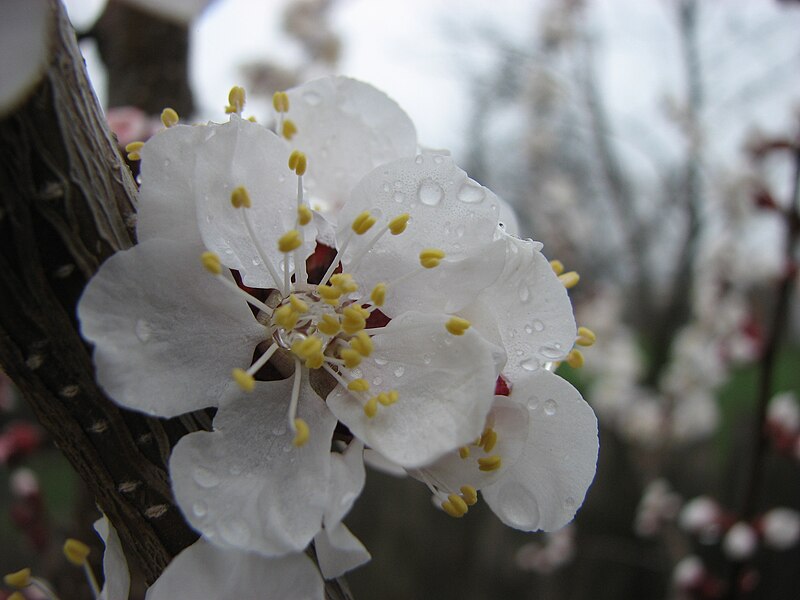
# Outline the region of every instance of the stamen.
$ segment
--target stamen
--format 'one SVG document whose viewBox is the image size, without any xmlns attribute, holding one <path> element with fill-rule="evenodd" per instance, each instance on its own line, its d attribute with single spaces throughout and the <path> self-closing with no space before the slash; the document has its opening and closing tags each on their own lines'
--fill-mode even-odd
<svg viewBox="0 0 800 600">
<path fill-rule="evenodd" d="M 332 336 L 338 333 L 341 328 L 339 320 L 337 316 L 327 313 L 322 316 L 322 319 L 317 324 L 317 330 L 325 335 Z"/>
<path fill-rule="evenodd" d="M 403 213 L 389 221 L 389 223 L 383 226 L 353 259 L 348 267 L 350 271 L 355 271 L 364 257 L 374 246 L 377 242 L 387 231 L 391 231 L 392 235 L 398 235 L 404 232 L 411 215 L 407 213 Z"/>
<path fill-rule="evenodd" d="M 468 458 L 470 454 L 470 450 L 468 446 L 464 446 L 460 448 L 459 449 L 459 454 L 460 458 L 464 459 Z"/>
<path fill-rule="evenodd" d="M 222 275 L 222 266 L 219 258 L 215 253 L 209 252 L 204 252 L 201 256 L 201 260 L 204 268 L 216 276 L 216 278 L 232 291 L 243 298 L 248 304 L 262 311 L 268 315 L 272 314 L 272 309 L 268 306 L 242 289 L 229 279 Z"/>
<path fill-rule="evenodd" d="M 87 560 L 90 553 L 90 548 L 84 543 L 76 539 L 68 538 L 65 542 L 63 548 L 63 552 L 68 561 L 74 565 L 83 568 L 86 577 L 95 598 L 99 598 L 100 594 L 100 588 L 90 565 Z"/>
<path fill-rule="evenodd" d="M 590 329 L 586 327 L 582 326 L 578 328 L 577 334 L 577 338 L 575 343 L 580 346 L 587 347 L 592 346 L 596 341 L 596 336 L 594 332 Z"/>
<path fill-rule="evenodd" d="M 291 229 L 278 239 L 278 249 L 283 253 L 287 253 L 299 248 L 302 242 L 299 231 L 295 229 Z"/>
<path fill-rule="evenodd" d="M 375 224 L 376 220 L 369 211 L 362 211 L 353 221 L 351 225 L 352 230 L 358 235 L 362 235 L 365 233 Z"/>
<path fill-rule="evenodd" d="M 20 589 L 27 587 L 31 584 L 31 568 L 24 568 L 12 573 L 6 574 L 3 579 L 4 583 L 8 586 Z"/>
<path fill-rule="evenodd" d="M 476 504 L 478 499 L 477 494 L 477 490 L 473 486 L 465 485 L 460 487 L 461 496 L 466 504 L 470 506 Z"/>
<path fill-rule="evenodd" d="M 376 396 L 369 399 L 365 405 L 363 409 L 365 414 L 368 418 L 373 418 L 377 413 L 378 397 Z"/>
<path fill-rule="evenodd" d="M 291 294 L 289 298 L 291 307 L 296 311 L 301 314 L 308 312 L 309 308 L 308 304 L 299 298 L 295 294 Z"/>
<path fill-rule="evenodd" d="M 391 390 L 388 392 L 382 392 L 378 394 L 377 398 L 379 403 L 384 406 L 390 406 L 395 403 L 396 403 L 399 398 L 399 392 L 396 390 Z"/>
<path fill-rule="evenodd" d="M 421 251 L 419 257 L 420 263 L 424 268 L 429 269 L 437 267 L 445 256 L 445 254 L 441 249 L 429 248 Z"/>
<path fill-rule="evenodd" d="M 296 435 L 292 442 L 295 447 L 301 447 L 308 441 L 309 437 L 309 428 L 307 423 L 301 418 L 294 419 L 294 424 Z"/>
<path fill-rule="evenodd" d="M 477 460 L 479 466 L 479 470 L 486 472 L 498 470 L 502 465 L 502 461 L 501 456 L 497 455 L 481 458 Z"/>
<path fill-rule="evenodd" d="M 280 288 L 281 282 L 281 278 L 268 256 L 255 233 L 249 217 L 249 211 L 245 210 L 244 213 L 244 221 L 248 234 L 256 249 L 258 255 L 262 263 L 268 270 L 276 286 Z M 284 296 L 288 291 L 288 287 L 284 288 Z"/>
<path fill-rule="evenodd" d="M 126 151 L 128 160 L 132 161 L 136 161 L 141 160 L 140 150 L 144 147 L 144 142 L 139 141 L 135 141 L 130 143 L 125 146 L 125 151 Z"/>
<path fill-rule="evenodd" d="M 495 447 L 498 437 L 497 432 L 490 427 L 485 430 L 480 439 L 478 445 L 482 447 L 487 454 Z"/>
<path fill-rule="evenodd" d="M 581 351 L 577 349 L 572 349 L 566 357 L 566 361 L 571 368 L 576 369 L 581 368 L 584 364 L 585 360 L 583 355 Z"/>
<path fill-rule="evenodd" d="M 228 100 L 229 104 L 225 109 L 226 114 L 236 113 L 240 116 L 245 104 L 246 94 L 244 88 L 237 86 L 233 86 L 229 93 Z"/>
<path fill-rule="evenodd" d="M 370 299 L 375 307 L 380 307 L 384 305 L 385 301 L 387 286 L 385 283 L 378 283 L 373 289 L 370 295 Z"/>
<path fill-rule="evenodd" d="M 300 386 L 302 378 L 302 366 L 300 360 L 295 357 L 295 369 L 293 382 L 291 399 L 288 412 L 289 425 L 296 434 L 293 443 L 296 447 L 300 447 L 307 442 L 309 435 L 309 429 L 307 423 L 302 419 L 296 418 L 296 411 L 299 400 Z"/>
<path fill-rule="evenodd" d="M 253 376 L 264 366 L 278 349 L 278 344 L 272 344 L 264 354 L 263 354 L 246 370 L 239 368 L 232 369 L 232 377 L 244 392 L 252 392 L 255 386 L 255 380 Z"/>
<path fill-rule="evenodd" d="M 288 164 L 289 168 L 295 172 L 299 177 L 305 174 L 307 167 L 307 158 L 305 154 L 298 150 L 293 150 L 289 157 Z"/>
<path fill-rule="evenodd" d="M 348 273 L 339 273 L 331 276 L 330 281 L 331 284 L 341 290 L 342 294 L 348 294 L 358 290 L 358 286 L 353 279 L 352 275 Z"/>
<path fill-rule="evenodd" d="M 352 380 L 347 386 L 347 389 L 352 390 L 350 391 L 364 392 L 368 391 L 370 387 L 368 382 L 362 378 Z"/>
<path fill-rule="evenodd" d="M 558 276 L 559 279 L 565 287 L 565 288 L 569 289 L 573 287 L 578 284 L 580 278 L 578 273 L 574 271 L 569 271 L 571 272 L 564 273 Z"/>
<path fill-rule="evenodd" d="M 288 112 L 289 108 L 289 99 L 288 94 L 284 91 L 276 91 L 273 96 L 273 106 L 277 113 L 283 113 Z"/>
<path fill-rule="evenodd" d="M 177 112 L 173 109 L 169 107 L 163 109 L 161 116 L 161 121 L 163 125 L 167 128 L 173 127 L 179 123 L 179 116 Z"/>
<path fill-rule="evenodd" d="M 298 212 L 297 221 L 299 226 L 304 226 L 308 224 L 313 218 L 313 214 L 310 208 L 306 205 L 302 205 L 298 207 Z"/>
<path fill-rule="evenodd" d="M 450 516 L 456 518 L 462 518 L 469 508 L 461 497 L 455 494 L 450 494 L 448 499 L 441 503 L 442 509 Z"/>
<path fill-rule="evenodd" d="M 290 141 L 298 131 L 296 124 L 290 119 L 284 119 L 281 129 L 281 133 L 284 138 Z"/>
<path fill-rule="evenodd" d="M 465 332 L 471 325 L 470 321 L 459 317 L 451 317 L 446 323 L 445 327 L 449 333 L 456 336 L 462 336 Z"/>
<path fill-rule="evenodd" d="M 556 275 L 561 275 L 565 269 L 563 264 L 560 260 L 556 259 L 550 261 L 550 265 L 552 269 Z"/>
<path fill-rule="evenodd" d="M 394 218 L 389 222 L 388 227 L 392 235 L 398 235 L 404 232 L 407 226 L 410 216 L 407 212 Z"/>
<path fill-rule="evenodd" d="M 354 305 L 349 305 L 342 312 L 343 316 L 342 325 L 342 329 L 349 334 L 354 334 L 362 330 L 366 327 L 366 318 L 363 313 L 366 312 L 368 317 L 368 311 L 361 312 L 365 309 L 358 310 L 362 307 L 357 307 Z"/>
<path fill-rule="evenodd" d="M 348 348 L 344 348 L 339 351 L 339 356 L 344 362 L 345 366 L 349 369 L 353 369 L 360 365 L 362 358 L 361 354 L 355 350 Z"/>
<path fill-rule="evenodd" d="M 238 186 L 231 192 L 231 203 L 234 208 L 243 208 L 241 207 L 249 208 L 253 205 L 247 189 L 243 186 Z"/>
<path fill-rule="evenodd" d="M 356 350 L 362 357 L 369 357 L 372 352 L 374 347 L 371 338 L 362 330 L 357 333 L 349 342 L 352 349 Z"/>
</svg>

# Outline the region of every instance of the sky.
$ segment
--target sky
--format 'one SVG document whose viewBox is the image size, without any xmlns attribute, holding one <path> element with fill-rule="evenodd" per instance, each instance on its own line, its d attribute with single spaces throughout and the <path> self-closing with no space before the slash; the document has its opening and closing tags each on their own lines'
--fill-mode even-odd
<svg viewBox="0 0 800 600">
<path fill-rule="evenodd" d="M 470 134 L 466 124 L 472 107 L 469 92 L 471 73 L 490 71 L 497 63 L 497 49 L 486 42 L 485 32 L 493 31 L 504 41 L 524 48 L 531 45 L 540 11 L 549 2 L 510 0 L 337 0 L 331 21 L 344 43 L 339 72 L 372 83 L 398 101 L 416 123 L 421 143 L 430 147 L 451 149 L 457 159 L 465 154 Z M 800 108 L 800 35 L 800 9 L 787 10 L 773 0 L 704 0 L 701 4 L 702 24 L 700 46 L 707 86 L 706 109 L 703 115 L 714 133 L 707 142 L 710 154 L 729 159 L 737 152 L 746 131 L 755 123 L 772 130 L 786 127 Z M 683 91 L 679 38 L 675 30 L 675 0 L 588 0 L 589 26 L 594 41 L 599 85 L 607 102 L 618 141 L 635 161 L 640 156 L 681 152 L 675 124 L 664 117 L 664 107 L 672 99 L 680 101 Z M 243 83 L 238 67 L 244 62 L 266 58 L 275 63 L 291 66 L 300 62 L 299 47 L 279 29 L 285 0 L 216 0 L 192 25 L 192 78 L 202 118 L 218 119 L 230 86 Z M 102 6 L 103 0 L 67 0 L 73 18 L 86 20 Z M 95 80 L 103 81 L 92 55 L 87 57 Z M 250 106 L 257 113 L 267 107 Z"/>
</svg>

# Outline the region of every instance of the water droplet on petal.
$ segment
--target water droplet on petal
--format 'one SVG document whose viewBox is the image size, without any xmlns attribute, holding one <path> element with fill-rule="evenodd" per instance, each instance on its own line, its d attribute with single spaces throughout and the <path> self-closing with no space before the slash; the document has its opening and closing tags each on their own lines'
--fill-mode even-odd
<svg viewBox="0 0 800 600">
<path fill-rule="evenodd" d="M 403 375 L 405 370 L 403 366 L 398 366 L 394 371 L 394 375 L 399 378 Z"/>
<path fill-rule="evenodd" d="M 530 324 L 526 324 L 524 328 L 526 333 L 530 334 L 533 332 L 533 328 Z"/>
<path fill-rule="evenodd" d="M 207 513 L 207 507 L 205 503 L 198 501 L 193 504 L 192 510 L 196 517 L 204 517 Z"/>
<path fill-rule="evenodd" d="M 231 545 L 240 547 L 246 544 L 250 538 L 250 533 L 247 525 L 241 518 L 233 517 L 222 521 L 219 526 L 219 531 L 224 541 Z"/>
<path fill-rule="evenodd" d="M 432 359 L 431 355 L 427 354 L 426 353 L 423 357 L 423 360 L 425 364 L 430 364 L 432 360 Z"/>
<path fill-rule="evenodd" d="M 379 366 L 383 366 L 387 364 L 388 360 L 380 356 L 375 356 L 374 358 L 374 362 Z"/>
<path fill-rule="evenodd" d="M 520 301 L 524 302 L 528 302 L 530 298 L 530 289 L 525 281 L 519 283 L 518 289 L 518 293 Z"/>
<path fill-rule="evenodd" d="M 152 334 L 152 328 L 148 322 L 140 318 L 136 323 L 135 328 L 135 333 L 137 337 L 140 341 L 144 343 L 148 341 Z"/>
<path fill-rule="evenodd" d="M 417 194 L 420 201 L 429 206 L 437 206 L 442 199 L 444 194 L 443 190 L 439 184 L 430 179 L 425 179 L 420 184 Z"/>
<path fill-rule="evenodd" d="M 437 154 L 434 158 L 434 162 L 437 164 L 441 164 L 443 161 L 443 157 L 438 155 Z"/>
<path fill-rule="evenodd" d="M 535 358 L 531 357 L 524 360 L 520 362 L 520 366 L 527 371 L 535 371 L 540 367 L 539 361 Z"/>
<path fill-rule="evenodd" d="M 289 443 L 288 443 L 283 446 L 282 450 L 284 453 L 288 453 L 293 449 L 293 445 Z"/>
<path fill-rule="evenodd" d="M 462 225 L 458 225 L 455 230 L 456 235 L 460 238 L 464 236 L 465 232 L 465 227 Z"/>
<path fill-rule="evenodd" d="M 373 379 L 373 385 L 377 386 L 381 385 L 383 381 L 381 377 L 377 376 Z"/>
<path fill-rule="evenodd" d="M 538 332 L 539 332 L 543 331 L 545 327 L 543 322 L 539 320 L 534 320 L 533 323 L 533 329 Z"/>
<path fill-rule="evenodd" d="M 527 407 L 532 411 L 534 411 L 538 409 L 540 402 L 538 397 L 534 396 L 533 396 L 528 400 Z"/>
<path fill-rule="evenodd" d="M 391 190 L 391 186 L 387 183 L 384 183 L 382 187 L 382 188 L 384 192 L 388 192 Z"/>
<path fill-rule="evenodd" d="M 169 167 L 171 164 L 171 160 L 168 158 L 167 158 L 163 161 L 164 167 Z"/>
<path fill-rule="evenodd" d="M 395 192 L 393 196 L 394 201 L 398 203 L 400 203 L 404 202 L 405 198 L 405 194 L 401 192 Z"/>
<path fill-rule="evenodd" d="M 423 163 L 424 159 L 422 155 L 417 155 L 415 159 L 415 163 L 419 165 Z"/>
<path fill-rule="evenodd" d="M 204 467 L 195 467 L 193 474 L 194 481 L 200 486 L 204 488 L 212 488 L 218 486 L 220 483 L 220 478 L 212 471 Z"/>
<path fill-rule="evenodd" d="M 473 204 L 481 202 L 485 196 L 485 190 L 476 182 L 470 179 L 467 179 L 457 192 L 457 197 L 461 202 Z"/>
<path fill-rule="evenodd" d="M 517 482 L 510 482 L 503 486 L 498 494 L 497 505 L 504 517 L 504 521 L 516 528 L 524 530 L 532 530 L 537 529 L 540 518 L 537 500 L 529 490 Z M 493 503 L 493 509 L 498 510 Z"/>
<path fill-rule="evenodd" d="M 550 360 L 558 360 L 563 356 L 563 352 L 559 348 L 554 345 L 546 345 L 541 347 L 539 351 L 541 355 Z"/>
<path fill-rule="evenodd" d="M 553 399 L 548 399 L 544 404 L 543 408 L 546 415 L 551 416 L 555 414 L 557 410 L 557 404 Z"/>
<path fill-rule="evenodd" d="M 272 431 L 272 434 L 276 436 L 281 436 L 285 434 L 286 432 L 286 426 L 283 424 L 274 427 Z"/>
<path fill-rule="evenodd" d="M 317 93 L 313 91 L 307 91 L 302 96 L 304 101 L 308 104 L 312 106 L 316 106 L 320 104 L 322 100 L 321 96 Z"/>
</svg>

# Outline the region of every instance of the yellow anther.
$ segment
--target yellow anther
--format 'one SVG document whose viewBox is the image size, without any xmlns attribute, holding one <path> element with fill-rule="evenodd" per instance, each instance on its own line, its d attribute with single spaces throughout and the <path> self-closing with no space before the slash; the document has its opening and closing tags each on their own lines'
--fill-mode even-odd
<svg viewBox="0 0 800 600">
<path fill-rule="evenodd" d="M 345 348 L 340 350 L 339 356 L 344 362 L 346 367 L 350 369 L 356 368 L 360 364 L 362 360 L 361 354 L 354 350 L 349 348 Z"/>
<path fill-rule="evenodd" d="M 163 125 L 167 128 L 173 127 L 179 123 L 179 115 L 173 108 L 167 107 L 162 110 L 161 117 L 161 121 Z"/>
<path fill-rule="evenodd" d="M 294 421 L 294 425 L 296 433 L 292 443 L 296 447 L 301 447 L 308 441 L 309 437 L 309 426 L 304 420 L 300 418 L 296 418 Z"/>
<path fill-rule="evenodd" d="M 445 254 L 441 249 L 429 248 L 421 251 L 419 256 L 421 265 L 425 268 L 434 268 L 438 266 L 440 262 L 445 256 Z"/>
<path fill-rule="evenodd" d="M 364 211 L 355 218 L 352 223 L 352 230 L 358 235 L 362 235 L 368 231 L 376 222 L 376 219 L 371 215 L 369 211 Z"/>
<path fill-rule="evenodd" d="M 466 330 L 470 327 L 471 323 L 467 320 L 459 317 L 451 317 L 447 322 L 445 326 L 449 333 L 456 336 L 460 336 L 464 334 Z"/>
<path fill-rule="evenodd" d="M 480 444 L 478 445 L 482 446 L 485 452 L 488 453 L 495 447 L 498 437 L 496 431 L 491 428 L 487 428 L 481 437 Z"/>
<path fill-rule="evenodd" d="M 362 309 L 353 305 L 347 307 L 342 311 L 343 315 L 342 328 L 346 333 L 354 334 L 364 329 L 366 325 L 366 319 L 363 314 Z"/>
<path fill-rule="evenodd" d="M 74 538 L 68 538 L 63 545 L 63 553 L 69 562 L 76 566 L 82 566 L 86 563 L 88 555 L 90 554 L 90 549 L 88 545 Z"/>
<path fill-rule="evenodd" d="M 370 387 L 368 382 L 362 378 L 351 380 L 347 386 L 350 391 L 364 392 L 368 391 Z"/>
<path fill-rule="evenodd" d="M 291 351 L 298 356 L 303 359 L 315 361 L 321 353 L 323 343 L 321 339 L 314 334 L 303 339 L 294 342 L 291 346 Z"/>
<path fill-rule="evenodd" d="M 580 277 L 578 273 L 574 271 L 569 271 L 571 272 L 564 273 L 558 276 L 559 279 L 565 287 L 565 288 L 569 289 L 573 287 L 578 284 Z"/>
<path fill-rule="evenodd" d="M 552 269 L 556 275 L 561 275 L 565 269 L 563 264 L 560 260 L 556 259 L 550 261 L 550 265 Z"/>
<path fill-rule="evenodd" d="M 302 300 L 294 294 L 291 294 L 289 298 L 291 307 L 298 313 L 303 314 L 307 312 L 309 308 L 307 303 Z"/>
<path fill-rule="evenodd" d="M 135 141 L 130 143 L 125 146 L 125 152 L 126 150 L 128 160 L 132 161 L 136 161 L 141 160 L 140 150 L 144 147 L 144 142 L 139 141 Z"/>
<path fill-rule="evenodd" d="M 307 168 L 307 158 L 305 154 L 298 150 L 294 150 L 290 155 L 288 162 L 289 168 L 295 172 L 298 176 L 302 176 L 305 172 Z"/>
<path fill-rule="evenodd" d="M 399 396 L 399 392 L 395 390 L 390 390 L 392 391 L 379 393 L 377 397 L 379 403 L 384 406 L 390 406 L 398 400 Z"/>
<path fill-rule="evenodd" d="M 390 231 L 392 235 L 398 235 L 404 232 L 407 226 L 410 216 L 407 212 L 394 218 L 389 222 L 388 226 Z"/>
<path fill-rule="evenodd" d="M 566 361 L 571 368 L 576 369 L 581 368 L 584 364 L 584 357 L 581 351 L 577 349 L 572 349 L 566 357 Z"/>
<path fill-rule="evenodd" d="M 586 327 L 582 326 L 578 328 L 577 334 L 577 338 L 575 343 L 580 346 L 587 347 L 592 346 L 596 341 L 596 336 L 594 332 L 590 329 Z"/>
<path fill-rule="evenodd" d="M 368 400 L 364 406 L 364 411 L 365 415 L 369 418 L 373 418 L 377 414 L 378 400 L 377 396 Z"/>
<path fill-rule="evenodd" d="M 233 86 L 229 93 L 228 99 L 229 105 L 225 108 L 225 112 L 228 114 L 232 113 L 241 114 L 245 104 L 246 98 L 246 94 L 244 88 L 237 86 Z"/>
<path fill-rule="evenodd" d="M 312 369 L 317 369 L 321 368 L 325 361 L 325 357 L 321 349 L 314 353 L 305 360 L 305 364 L 307 368 Z"/>
<path fill-rule="evenodd" d="M 255 123 L 257 122 L 257 118 L 255 116 L 251 115 L 252 116 L 247 117 L 247 120 L 253 123 Z"/>
<path fill-rule="evenodd" d="M 286 253 L 293 251 L 300 247 L 302 244 L 302 240 L 299 231 L 292 229 L 279 238 L 278 243 L 278 247 L 281 252 Z"/>
<path fill-rule="evenodd" d="M 368 336 L 366 332 L 362 330 L 357 333 L 350 341 L 351 348 L 355 350 L 364 357 L 369 357 L 373 350 L 373 344 L 372 339 Z"/>
<path fill-rule="evenodd" d="M 285 330 L 290 330 L 294 328 L 300 316 L 293 308 L 291 304 L 286 304 L 276 309 L 273 315 L 273 321 Z"/>
<path fill-rule="evenodd" d="M 287 93 L 283 91 L 276 91 L 273 96 L 273 106 L 277 112 L 282 113 L 286 113 L 289 109 L 289 98 Z"/>
<path fill-rule="evenodd" d="M 460 495 L 456 494 L 449 494 L 448 499 L 452 504 L 461 514 L 465 514 L 468 510 L 468 506 L 464 500 Z"/>
<path fill-rule="evenodd" d="M 358 284 L 353 280 L 353 276 L 348 273 L 338 273 L 331 276 L 330 280 L 331 284 L 341 290 L 343 294 L 351 293 L 358 290 Z"/>
<path fill-rule="evenodd" d="M 308 224 L 312 220 L 313 216 L 311 209 L 305 205 L 301 205 L 298 209 L 297 214 L 297 218 L 299 226 L 304 226 Z"/>
<path fill-rule="evenodd" d="M 27 600 L 25 596 L 20 592 L 16 591 L 14 592 L 8 596 L 6 600 Z"/>
<path fill-rule="evenodd" d="M 460 512 L 450 500 L 448 500 L 441 503 L 442 508 L 448 515 L 452 517 L 457 518 L 463 517 L 464 512 Z"/>
<path fill-rule="evenodd" d="M 328 300 L 337 300 L 342 295 L 342 291 L 337 287 L 332 286 L 328 285 L 321 285 L 317 287 L 317 292 L 321 298 Z"/>
<path fill-rule="evenodd" d="M 242 390 L 246 392 L 252 392 L 255 386 L 255 380 L 252 375 L 251 375 L 241 368 L 234 368 L 232 371 L 232 377 Z"/>
<path fill-rule="evenodd" d="M 324 335 L 332 336 L 340 331 L 340 324 L 337 316 L 330 314 L 324 314 L 321 319 L 317 324 L 317 329 Z"/>
<path fill-rule="evenodd" d="M 459 454 L 460 458 L 464 459 L 468 458 L 470 454 L 470 450 L 468 446 L 464 446 L 460 448 L 459 449 Z"/>
<path fill-rule="evenodd" d="M 281 133 L 284 138 L 290 141 L 298 131 L 296 124 L 290 119 L 286 119 L 283 123 Z"/>
<path fill-rule="evenodd" d="M 208 271 L 216 275 L 220 275 L 222 272 L 222 267 L 220 259 L 218 255 L 209 251 L 201 253 L 201 261 L 204 268 Z"/>
<path fill-rule="evenodd" d="M 385 302 L 385 300 L 387 287 L 385 283 L 378 283 L 373 289 L 370 295 L 370 298 L 374 306 L 381 307 Z"/>
<path fill-rule="evenodd" d="M 473 486 L 465 485 L 460 487 L 461 496 L 466 504 L 469 506 L 476 504 L 478 499 L 477 490 Z"/>
<path fill-rule="evenodd" d="M 232 191 L 230 200 L 233 207 L 236 208 L 250 208 L 252 205 L 251 199 L 247 190 L 244 186 L 238 186 Z"/>
<path fill-rule="evenodd" d="M 499 469 L 502 465 L 501 456 L 497 455 L 493 455 L 488 457 L 480 458 L 477 461 L 479 466 L 479 470 L 484 471 L 493 471 Z"/>
<path fill-rule="evenodd" d="M 23 568 L 24 569 L 5 575 L 3 580 L 7 586 L 21 589 L 27 587 L 31 582 L 31 568 Z"/>
</svg>

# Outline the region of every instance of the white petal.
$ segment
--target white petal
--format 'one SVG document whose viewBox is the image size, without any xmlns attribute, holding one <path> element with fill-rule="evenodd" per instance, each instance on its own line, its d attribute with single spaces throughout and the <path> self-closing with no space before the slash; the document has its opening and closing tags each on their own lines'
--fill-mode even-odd
<svg viewBox="0 0 800 600">
<path fill-rule="evenodd" d="M 508 234 L 518 236 L 520 229 L 517 216 L 513 206 L 502 198 L 498 196 L 499 216 L 499 222 L 503 231 Z"/>
<path fill-rule="evenodd" d="M 304 183 L 312 199 L 323 201 L 332 209 L 338 208 L 345 202 L 350 191 L 364 175 L 379 165 L 404 156 L 412 156 L 416 149 L 416 133 L 412 122 L 403 110 L 391 99 L 379 90 L 365 83 L 344 77 L 326 77 L 306 83 L 287 92 L 290 99 L 290 109 L 287 115 L 298 126 L 298 132 L 291 141 L 291 145 L 307 153 L 309 164 Z"/>
<path fill-rule="evenodd" d="M 372 384 L 370 395 L 383 391 L 398 390 L 400 399 L 389 407 L 379 406 L 377 415 L 372 418 L 366 416 L 363 409 L 364 400 L 358 400 L 339 386 L 327 397 L 328 406 L 355 435 L 395 463 L 410 468 L 430 463 L 448 451 L 473 439 L 481 432 L 493 398 L 493 391 L 499 366 L 496 360 L 504 358 L 500 349 L 488 343 L 473 329 L 468 329 L 463 336 L 453 336 L 444 329 L 448 316 L 407 313 L 391 321 L 386 332 L 373 337 L 374 353 L 362 362 L 358 370 L 359 375 Z"/>
<path fill-rule="evenodd" d="M 364 449 L 364 464 L 375 470 L 390 476 L 404 478 L 407 474 L 406 470 L 402 467 L 393 462 L 375 450 L 370 448 Z"/>
<path fill-rule="evenodd" d="M 483 498 L 506 525 L 525 531 L 551 531 L 559 528 L 571 521 L 582 502 L 595 474 L 598 449 L 597 420 L 591 408 L 568 382 L 547 371 L 542 370 L 522 376 L 512 390 L 512 400 L 528 408 L 530 429 L 527 444 L 518 460 L 498 481 L 482 490 Z"/>
<path fill-rule="evenodd" d="M 191 525 L 216 544 L 226 547 L 257 551 L 265 555 L 279 555 L 303 549 L 319 530 L 328 495 L 327 484 L 330 472 L 330 443 L 336 419 L 306 383 L 302 387 L 298 415 L 308 423 L 310 430 L 309 441 L 299 449 L 292 445 L 294 434 L 287 426 L 287 410 L 292 384 L 290 380 L 258 383 L 252 393 L 223 404 L 214 419 L 215 431 L 193 433 L 181 439 L 173 451 L 170 468 L 176 499 Z"/>
<path fill-rule="evenodd" d="M 94 528 L 103 541 L 105 548 L 103 559 L 104 582 L 99 600 L 124 600 L 129 597 L 130 579 L 130 574 L 126 558 L 123 551 L 119 537 L 115 529 L 106 516 L 105 515 L 94 523 Z"/>
<path fill-rule="evenodd" d="M 363 443 L 354 439 L 343 454 L 331 453 L 331 474 L 329 487 L 330 493 L 327 507 L 324 516 L 324 523 L 327 528 L 332 528 L 341 521 L 351 508 L 363 489 L 365 478 L 365 472 L 363 456 Z"/>
<path fill-rule="evenodd" d="M 411 470 L 409 474 L 419 480 L 434 483 L 444 491 L 457 493 L 461 486 L 470 485 L 478 490 L 490 485 L 502 476 L 505 471 L 509 470 L 521 455 L 529 434 L 529 416 L 526 408 L 503 396 L 495 396 L 493 406 L 487 418 L 487 426 L 491 426 L 497 434 L 497 442 L 490 452 L 485 452 L 483 448 L 473 444 L 466 445 L 470 451 L 468 457 L 462 459 L 458 451 L 450 452 L 431 465 L 417 471 Z M 494 455 L 501 456 L 502 467 L 493 471 L 480 471 L 478 459 Z"/>
<path fill-rule="evenodd" d="M 501 275 L 492 285 L 483 291 L 474 305 L 465 309 L 461 314 L 489 339 L 505 348 L 508 356 L 508 362 L 502 373 L 513 384 L 518 379 L 550 362 L 563 359 L 573 347 L 576 335 L 576 327 L 571 304 L 566 290 L 553 271 L 548 261 L 537 249 L 541 246 L 529 240 L 521 240 L 512 236 L 504 236 L 508 249 L 506 263 Z"/>
<path fill-rule="evenodd" d="M 130 408 L 162 416 L 169 417 L 216 404 L 230 383 L 231 368 L 249 366 L 255 346 L 264 338 L 265 329 L 254 318 L 246 303 L 202 268 L 199 248 L 163 239 L 152 239 L 126 251 L 118 253 L 106 261 L 87 287 L 77 309 L 83 336 L 95 345 L 94 356 L 98 381 L 114 400 Z"/>
<path fill-rule="evenodd" d="M 277 240 L 288 231 L 295 228 L 297 215 L 296 191 L 298 177 L 288 168 L 289 148 L 285 142 L 263 126 L 232 115 L 230 123 L 208 127 L 208 132 L 195 151 L 197 155 L 195 175 L 199 225 L 203 240 L 208 249 L 219 254 L 224 264 L 242 272 L 244 281 L 248 286 L 264 288 L 275 287 L 275 283 L 264 266 L 256 246 L 248 233 L 244 220 L 246 210 L 265 256 L 279 272 L 284 255 L 278 250 Z M 252 200 L 252 209 L 235 209 L 231 204 L 231 192 L 240 185 L 246 188 Z M 315 233 L 311 227 L 305 227 L 304 257 L 313 251 Z"/>
<path fill-rule="evenodd" d="M 176 556 L 159 578 L 147 591 L 146 600 L 167 600 L 203 598 L 213 599 L 234 598 L 238 600 L 322 600 L 324 596 L 324 584 L 311 559 L 304 554 L 294 554 L 279 558 L 268 558 L 252 553 L 230 549 L 222 549 L 202 538 Z"/>
<path fill-rule="evenodd" d="M 188 243 L 201 243 L 197 220 L 195 170 L 196 151 L 211 126 L 199 126 L 179 125 L 160 132 L 151 138 L 141 150 L 141 183 L 137 213 L 137 236 L 139 243 L 158 237 L 184 241 Z"/>
<path fill-rule="evenodd" d="M 371 558 L 370 554 L 359 540 L 350 531 L 347 527 L 340 523 L 331 529 L 325 528 L 316 536 L 314 541 L 319 565 L 322 574 L 325 579 L 332 579 L 338 577 L 351 570 L 368 562 Z"/>
</svg>

